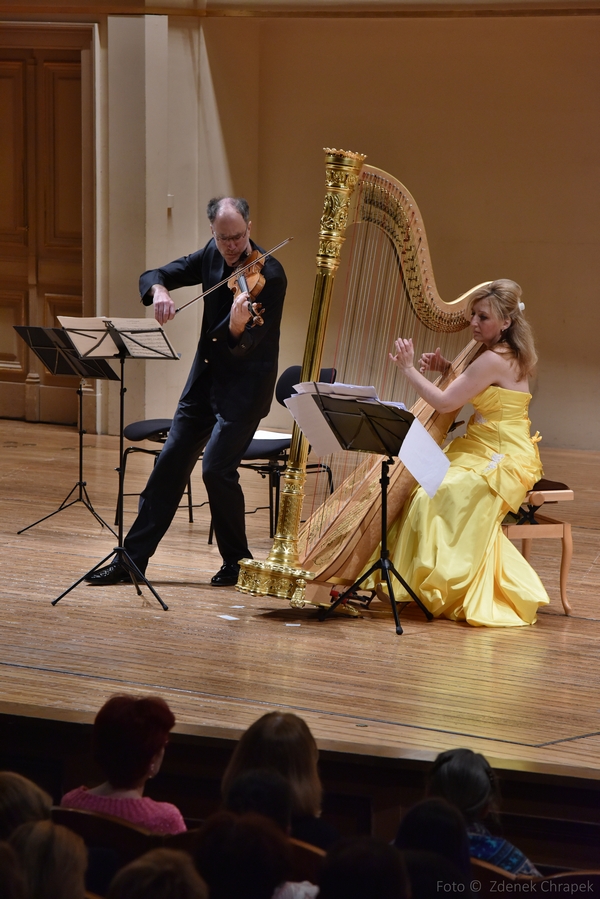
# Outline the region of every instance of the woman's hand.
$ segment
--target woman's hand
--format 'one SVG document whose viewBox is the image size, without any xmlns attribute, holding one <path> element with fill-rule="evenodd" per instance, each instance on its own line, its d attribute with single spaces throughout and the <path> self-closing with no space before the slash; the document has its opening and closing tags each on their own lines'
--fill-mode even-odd
<svg viewBox="0 0 600 899">
<path fill-rule="evenodd" d="M 423 353 L 419 361 L 419 370 L 422 374 L 426 371 L 434 371 L 445 372 L 450 367 L 451 363 L 442 356 L 441 353 L 440 346 L 432 353 Z"/>
<path fill-rule="evenodd" d="M 414 349 L 412 339 L 398 338 L 395 342 L 396 354 L 389 353 L 389 357 L 399 369 L 405 372 L 413 367 L 414 357 Z"/>
</svg>

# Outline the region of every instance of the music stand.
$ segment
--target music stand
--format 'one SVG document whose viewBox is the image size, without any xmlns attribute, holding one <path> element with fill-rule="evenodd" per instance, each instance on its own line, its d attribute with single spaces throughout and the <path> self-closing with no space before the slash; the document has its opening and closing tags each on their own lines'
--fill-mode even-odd
<svg viewBox="0 0 600 899">
<path fill-rule="evenodd" d="M 403 633 L 392 585 L 392 573 L 424 613 L 427 620 L 432 620 L 433 616 L 396 569 L 390 559 L 387 544 L 387 488 L 389 484 L 389 466 L 395 462 L 392 456 L 397 455 L 414 418 L 413 414 L 407 410 L 377 402 L 328 396 L 319 393 L 318 388 L 314 398 L 324 417 L 341 446 L 345 450 L 372 453 L 388 456 L 381 462 L 381 553 L 379 559 L 353 584 L 348 588 L 328 607 L 319 611 L 319 619 L 324 620 L 331 615 L 338 606 L 347 602 L 349 597 L 376 571 L 380 571 L 387 587 L 398 636 Z M 368 599 L 363 602 L 368 607 L 372 599 Z"/>
<path fill-rule="evenodd" d="M 96 379 L 119 380 L 119 377 L 105 359 L 92 359 L 86 360 L 81 358 L 69 336 L 62 328 L 49 328 L 29 326 L 14 326 L 15 329 L 52 375 L 78 376 L 81 380 L 77 391 L 78 399 L 79 445 L 79 478 L 75 485 L 56 510 L 18 531 L 19 535 L 77 503 L 82 503 L 103 527 L 105 526 L 116 536 L 116 532 L 94 509 L 86 489 L 86 483 L 83 479 L 83 437 L 86 432 L 83 428 L 83 379 Z M 69 500 L 77 489 L 78 494 L 75 499 Z"/>
<path fill-rule="evenodd" d="M 125 358 L 150 359 L 179 359 L 162 328 L 157 322 L 147 319 L 109 319 L 105 317 L 85 319 L 58 316 L 59 320 L 71 338 L 82 359 L 118 358 L 120 365 L 119 459 L 118 544 L 109 554 L 83 575 L 52 602 L 53 606 L 95 571 L 114 557 L 129 573 L 138 595 L 143 595 L 139 585 L 144 582 L 165 612 L 168 607 L 148 580 L 128 554 L 123 545 L 123 502 L 124 480 L 123 464 L 124 446 L 124 398 L 126 390 L 124 384 Z"/>
</svg>

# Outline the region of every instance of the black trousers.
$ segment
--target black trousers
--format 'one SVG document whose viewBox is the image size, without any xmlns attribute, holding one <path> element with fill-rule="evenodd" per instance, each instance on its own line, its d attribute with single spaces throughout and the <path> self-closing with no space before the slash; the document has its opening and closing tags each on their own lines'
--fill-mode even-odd
<svg viewBox="0 0 600 899">
<path fill-rule="evenodd" d="M 245 530 L 245 505 L 237 468 L 256 431 L 260 418 L 241 421 L 225 421 L 214 408 L 211 396 L 212 379 L 209 373 L 205 372 L 186 387 L 178 405 L 169 435 L 140 499 L 138 515 L 124 541 L 126 551 L 142 572 L 168 529 L 178 507 L 193 469 L 203 450 L 202 473 L 208 496 L 217 544 L 224 561 L 230 563 L 250 557 Z"/>
</svg>

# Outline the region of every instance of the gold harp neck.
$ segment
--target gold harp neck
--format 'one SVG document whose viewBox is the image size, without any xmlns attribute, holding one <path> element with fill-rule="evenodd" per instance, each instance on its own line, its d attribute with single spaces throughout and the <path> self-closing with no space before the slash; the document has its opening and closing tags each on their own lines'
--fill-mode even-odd
<svg viewBox="0 0 600 899">
<path fill-rule="evenodd" d="M 325 148 L 326 158 L 326 192 L 320 226 L 317 266 L 320 271 L 334 273 L 338 268 L 351 208 L 353 194 L 358 183 L 366 155 L 357 152 Z"/>
</svg>

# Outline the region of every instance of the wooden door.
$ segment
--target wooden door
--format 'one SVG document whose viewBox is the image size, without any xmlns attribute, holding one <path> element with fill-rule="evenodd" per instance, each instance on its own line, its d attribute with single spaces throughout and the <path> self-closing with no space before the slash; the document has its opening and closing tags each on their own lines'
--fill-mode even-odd
<svg viewBox="0 0 600 899">
<path fill-rule="evenodd" d="M 0 416 L 36 421 L 74 423 L 77 419 L 76 378 L 51 376 L 14 330 L 12 325 L 58 326 L 56 315 L 83 315 L 82 224 L 82 149 L 81 50 L 57 49 L 42 46 L 27 49 L 0 47 L 0 191 Z"/>
</svg>

